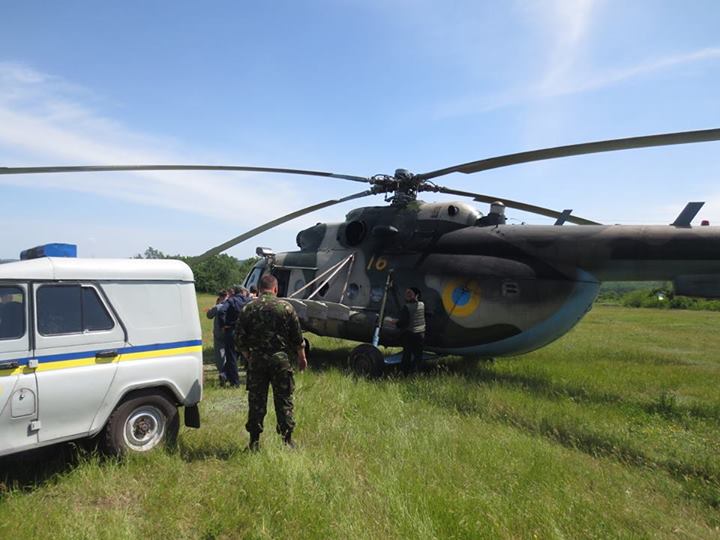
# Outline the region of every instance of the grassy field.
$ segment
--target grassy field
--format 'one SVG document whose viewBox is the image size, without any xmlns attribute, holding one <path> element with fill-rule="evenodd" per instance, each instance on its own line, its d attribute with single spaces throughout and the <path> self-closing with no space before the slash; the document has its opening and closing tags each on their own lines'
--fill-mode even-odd
<svg viewBox="0 0 720 540">
<path fill-rule="evenodd" d="M 0 463 L 0 538 L 28 537 L 101 538 L 496 538 L 720 538 L 720 313 L 646 310 L 597 306 L 575 330 L 551 346 L 526 356 L 482 363 L 447 358 L 420 376 L 359 380 L 344 371 L 344 360 L 353 343 L 311 336 L 315 348 L 310 371 L 297 376 L 298 451 L 285 451 L 274 431 L 274 414 L 270 412 L 260 454 L 245 453 L 246 392 L 216 387 L 214 369 L 208 364 L 202 429 L 182 431 L 177 448 L 116 462 L 69 444 L 52 451 Z M 211 347 L 210 326 L 205 324 L 205 347 Z M 201 308 L 206 308 L 213 299 L 201 297 Z"/>
</svg>

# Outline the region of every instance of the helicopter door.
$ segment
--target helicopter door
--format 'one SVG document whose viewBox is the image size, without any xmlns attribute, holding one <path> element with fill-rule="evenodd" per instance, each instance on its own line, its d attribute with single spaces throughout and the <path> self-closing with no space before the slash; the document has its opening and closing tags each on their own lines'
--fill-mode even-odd
<svg viewBox="0 0 720 540">
<path fill-rule="evenodd" d="M 284 269 L 275 267 L 272 271 L 272 275 L 277 279 L 278 283 L 278 297 L 285 297 L 287 296 L 290 277 L 291 271 L 290 269 Z"/>
</svg>

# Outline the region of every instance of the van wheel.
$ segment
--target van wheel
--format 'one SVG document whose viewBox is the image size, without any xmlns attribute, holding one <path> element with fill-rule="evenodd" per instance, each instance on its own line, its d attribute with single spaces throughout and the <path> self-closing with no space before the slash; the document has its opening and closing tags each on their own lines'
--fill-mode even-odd
<svg viewBox="0 0 720 540">
<path fill-rule="evenodd" d="M 105 428 L 105 449 L 110 453 L 117 456 L 133 452 L 146 452 L 164 443 L 174 443 L 179 430 L 179 416 L 177 407 L 161 394 L 154 391 L 143 391 L 137 393 L 119 405 L 112 414 Z"/>
</svg>

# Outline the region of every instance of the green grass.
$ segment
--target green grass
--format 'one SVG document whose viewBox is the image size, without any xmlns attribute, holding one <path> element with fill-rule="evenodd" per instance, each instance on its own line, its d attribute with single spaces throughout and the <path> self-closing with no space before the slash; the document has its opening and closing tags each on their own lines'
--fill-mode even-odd
<svg viewBox="0 0 720 540">
<path fill-rule="evenodd" d="M 202 315 L 208 372 L 201 430 L 183 430 L 177 448 L 117 462 L 65 444 L 41 455 L 0 462 L 0 538 L 29 537 L 100 538 L 273 538 L 277 537 L 342 538 L 720 538 L 720 312 L 640 310 L 598 306 L 567 336 L 545 349 L 520 357 L 480 363 L 456 358 L 444 359 L 429 371 L 408 379 L 394 376 L 372 381 L 357 379 L 344 371 L 344 360 L 353 343 L 310 335 L 314 348 L 310 371 L 297 375 L 298 451 L 285 451 L 274 431 L 274 413 L 268 415 L 261 453 L 245 453 L 246 392 L 217 388 L 211 358 L 211 323 Z M 201 296 L 201 309 L 212 303 L 212 297 Z"/>
</svg>

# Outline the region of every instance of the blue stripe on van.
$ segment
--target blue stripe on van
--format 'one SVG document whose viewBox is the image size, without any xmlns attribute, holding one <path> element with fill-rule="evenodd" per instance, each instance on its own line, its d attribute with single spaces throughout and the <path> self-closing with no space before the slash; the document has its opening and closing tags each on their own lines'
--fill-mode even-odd
<svg viewBox="0 0 720 540">
<path fill-rule="evenodd" d="M 7 360 L 3 360 L 3 362 L 17 362 L 22 366 L 26 366 L 31 358 L 37 359 L 40 363 L 57 362 L 81 359 L 84 358 L 94 357 L 97 353 L 108 350 L 106 347 L 102 349 L 96 349 L 89 351 L 81 351 L 70 353 L 19 358 Z M 117 348 L 118 355 L 171 349 L 203 345 L 201 340 L 189 340 L 183 341 Z"/>
</svg>

